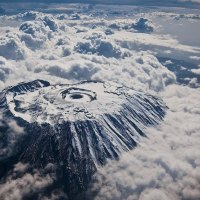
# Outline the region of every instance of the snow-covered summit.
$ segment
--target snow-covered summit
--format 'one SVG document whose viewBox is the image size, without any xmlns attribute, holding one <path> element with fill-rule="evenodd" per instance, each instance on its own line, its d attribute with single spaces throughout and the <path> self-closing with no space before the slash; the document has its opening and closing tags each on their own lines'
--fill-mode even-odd
<svg viewBox="0 0 200 200">
<path fill-rule="evenodd" d="M 24 141 L 19 140 L 16 145 L 18 147 L 15 153 L 18 155 L 21 162 L 26 162 L 40 166 L 44 166 L 50 163 L 64 166 L 64 172 L 69 179 L 70 184 L 69 189 L 70 193 L 75 188 L 85 188 L 97 167 L 105 164 L 108 159 L 117 159 L 122 152 L 133 149 L 137 144 L 142 136 L 145 136 L 145 127 L 158 124 L 164 117 L 166 110 L 166 105 L 160 98 L 147 94 L 110 82 L 85 81 L 77 84 L 62 84 L 52 85 L 47 81 L 38 80 L 26 83 L 21 83 L 15 86 L 7 88 L 0 93 L 0 110 L 6 120 L 14 120 L 23 128 L 26 135 Z"/>
<path fill-rule="evenodd" d="M 127 115 L 133 118 L 132 120 L 139 118 L 138 115 L 142 115 L 145 122 L 144 124 L 156 124 L 159 119 L 163 117 L 165 108 L 165 106 L 161 100 L 150 95 L 145 94 L 117 84 L 112 82 L 107 82 L 85 81 L 77 84 L 59 85 L 51 85 L 47 81 L 38 80 L 28 83 L 22 83 L 16 86 L 10 88 L 6 91 L 5 96 L 8 108 L 13 116 L 22 118 L 24 120 L 30 123 L 36 122 L 40 124 L 46 123 L 53 124 L 59 124 L 67 121 L 74 122 L 82 120 L 99 120 L 108 114 L 120 116 Z M 156 107 L 162 107 L 161 111 Z"/>
<path fill-rule="evenodd" d="M 144 136 L 144 132 L 145 126 L 154 125 L 158 123 L 165 115 L 166 106 L 161 99 L 156 97 L 133 90 L 111 82 L 107 82 L 87 81 L 75 84 L 69 84 L 51 85 L 48 81 L 37 80 L 29 83 L 22 83 L 16 86 L 4 90 L 1 94 L 0 108 L 7 116 L 11 116 L 17 119 L 24 121 L 29 124 L 37 123 L 41 128 L 43 124 L 48 124 L 52 127 L 68 124 L 68 130 L 64 131 L 53 130 L 59 135 L 72 135 L 71 140 L 74 150 L 76 149 L 81 156 L 84 151 L 85 146 L 87 146 L 95 164 L 101 163 L 98 157 L 99 155 L 103 156 L 103 164 L 108 157 L 114 158 L 118 157 L 119 153 L 134 148 L 141 135 Z M 83 143 L 82 136 L 86 134 L 85 143 Z"/>
</svg>

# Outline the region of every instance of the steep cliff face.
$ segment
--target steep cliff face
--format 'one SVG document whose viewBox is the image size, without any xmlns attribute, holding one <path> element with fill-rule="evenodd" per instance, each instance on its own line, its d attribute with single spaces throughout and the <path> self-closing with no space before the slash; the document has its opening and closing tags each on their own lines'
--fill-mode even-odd
<svg viewBox="0 0 200 200">
<path fill-rule="evenodd" d="M 30 163 L 40 167 L 52 163 L 59 165 L 69 193 L 76 193 L 77 190 L 85 189 L 92 175 L 96 170 L 98 166 L 104 165 L 108 159 L 117 159 L 123 151 L 127 151 L 133 149 L 137 144 L 141 136 L 145 136 L 144 129 L 148 126 L 158 124 L 164 117 L 166 110 L 166 106 L 160 98 L 109 82 L 87 81 L 71 85 L 52 85 L 46 81 L 37 80 L 29 83 L 22 83 L 16 86 L 8 88 L 0 93 L 0 110 L 5 120 L 15 120 L 20 127 L 23 127 L 25 133 L 24 138 L 17 143 L 17 153 L 18 161 Z"/>
</svg>

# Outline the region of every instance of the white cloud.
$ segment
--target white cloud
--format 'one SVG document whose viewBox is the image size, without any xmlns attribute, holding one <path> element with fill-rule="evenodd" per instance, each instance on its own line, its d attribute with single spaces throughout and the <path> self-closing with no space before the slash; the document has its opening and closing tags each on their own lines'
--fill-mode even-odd
<svg viewBox="0 0 200 200">
<path fill-rule="evenodd" d="M 10 73 L 9 77 L 4 80 L 1 87 L 13 84 L 22 81 L 36 78 L 52 80 L 55 82 L 68 81 L 76 81 L 90 79 L 119 81 L 121 83 L 127 85 L 131 85 L 138 89 L 146 90 L 150 89 L 157 92 L 164 89 L 165 86 L 175 81 L 175 76 L 159 63 L 155 56 L 148 53 L 133 51 L 130 47 L 130 50 L 123 48 L 116 44 L 116 38 L 123 38 L 124 31 L 118 37 L 118 34 L 110 36 L 104 34 L 104 27 L 94 31 L 88 28 L 89 32 L 82 32 L 78 33 L 76 28 L 65 25 L 66 29 L 63 28 L 64 21 L 56 19 L 51 15 L 46 15 L 39 13 L 34 13 L 34 17 L 37 20 L 23 22 L 20 26 L 16 28 L 16 34 L 10 32 L 11 38 L 15 37 L 18 45 L 15 49 L 11 48 L 12 52 L 9 54 L 4 55 L 7 46 L 3 46 L 5 47 L 0 54 L 8 59 L 15 60 L 19 58 L 21 59 L 16 62 L 12 61 L 12 64 L 17 68 Z M 7 38 L 6 33 L 2 38 Z M 10 18 L 15 20 L 15 17 L 8 17 Z M 18 14 L 16 18 L 20 18 Z M 46 21 L 48 21 L 48 25 L 46 25 Z M 30 13 L 31 18 L 33 13 Z M 97 21 L 94 22 L 96 25 Z"/>
<path fill-rule="evenodd" d="M 29 196 L 34 193 L 38 193 L 42 191 L 43 189 L 52 184 L 54 179 L 54 175 L 50 173 L 44 173 L 46 169 L 42 170 L 35 169 L 28 172 L 28 168 L 27 164 L 19 163 L 18 162 L 15 166 L 13 173 L 10 174 L 5 181 L 1 181 L 0 186 L 0 195 L 2 199 L 7 200 L 11 200 L 15 199 L 16 200 L 20 200 Z M 18 175 L 21 173 L 23 175 Z"/>
<path fill-rule="evenodd" d="M 199 74 L 200 76 L 200 68 L 198 69 L 192 69 L 191 71 L 196 74 Z"/>
<path fill-rule="evenodd" d="M 20 40 L 16 34 L 9 34 L 9 33 L 2 37 L 0 39 L 0 56 L 2 56 L 6 58 L 6 59 L 10 59 L 17 60 L 24 59 L 26 56 L 26 52 L 28 51 L 25 46 L 20 41 Z"/>
<path fill-rule="evenodd" d="M 82 41 L 77 43 L 77 44 L 75 47 L 75 51 L 85 54 L 95 54 L 106 57 L 114 57 L 118 59 L 127 57 L 131 55 L 131 54 L 128 50 L 120 48 L 120 47 L 111 43 L 110 41 L 106 40 L 105 39 L 102 34 L 94 33 L 90 36 L 85 37 L 87 38 L 83 38 L 87 41 L 82 42 Z"/>
</svg>

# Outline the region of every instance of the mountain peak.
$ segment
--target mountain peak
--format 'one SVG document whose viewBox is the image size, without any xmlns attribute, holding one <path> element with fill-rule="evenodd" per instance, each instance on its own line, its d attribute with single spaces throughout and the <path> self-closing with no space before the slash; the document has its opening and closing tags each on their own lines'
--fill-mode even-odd
<svg viewBox="0 0 200 200">
<path fill-rule="evenodd" d="M 163 118 L 167 108 L 164 102 L 160 98 L 125 87 L 112 82 L 85 81 L 77 84 L 63 84 L 51 85 L 48 81 L 36 80 L 28 83 L 22 83 L 4 90 L 0 95 L 0 109 L 5 119 L 12 119 L 25 129 L 26 138 L 23 144 L 18 144 L 20 148 L 18 153 L 19 157 L 22 162 L 28 162 L 38 166 L 54 163 L 64 165 L 65 171 L 67 177 L 73 176 L 76 183 L 84 187 L 97 167 L 105 164 L 108 159 L 117 159 L 122 152 L 130 150 L 135 147 L 142 136 L 145 136 L 145 127 L 158 124 Z"/>
</svg>

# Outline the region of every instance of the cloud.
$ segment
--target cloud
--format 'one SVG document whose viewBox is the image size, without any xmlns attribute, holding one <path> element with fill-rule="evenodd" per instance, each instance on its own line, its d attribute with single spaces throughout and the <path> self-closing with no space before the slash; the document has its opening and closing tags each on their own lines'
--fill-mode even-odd
<svg viewBox="0 0 200 200">
<path fill-rule="evenodd" d="M 90 54 L 96 54 L 102 56 L 108 57 L 122 58 L 130 56 L 132 54 L 127 50 L 125 50 L 121 48 L 116 45 L 112 44 L 110 41 L 106 41 L 102 34 L 94 33 L 90 36 L 85 37 L 86 41 L 84 42 L 78 42 L 76 46 L 75 47 L 75 51 L 79 52 L 77 53 Z"/>
<path fill-rule="evenodd" d="M 7 59 L 20 60 L 25 58 L 26 56 L 26 51 L 27 51 L 25 46 L 20 42 L 20 40 L 17 35 L 8 33 L 8 34 L 5 35 L 5 37 L 1 37 L 0 40 L 0 56 L 2 56 L 6 58 Z"/>
<path fill-rule="evenodd" d="M 191 71 L 196 74 L 200 75 L 200 68 L 198 69 L 192 69 Z"/>
<path fill-rule="evenodd" d="M 66 70 L 64 67 L 55 65 L 53 66 L 47 66 L 46 71 L 50 73 L 49 74 L 63 78 L 65 78 L 69 80 L 78 80 L 76 81 L 85 80 L 91 80 L 93 75 L 100 69 L 93 64 L 88 62 L 81 64 L 82 61 L 79 62 L 81 63 L 77 62 L 76 62 L 73 64 Z"/>
<path fill-rule="evenodd" d="M 37 169 L 31 169 L 29 165 L 27 164 L 21 163 L 17 163 L 14 167 L 13 171 L 10 176 L 9 174 L 7 177 L 4 181 L 1 181 L 0 186 L 0 197 L 6 200 L 11 200 L 15 199 L 16 200 L 20 200 L 24 198 L 28 198 L 32 196 L 35 193 L 38 195 L 40 192 L 53 183 L 54 177 L 53 173 L 47 172 L 49 173 L 45 173 L 45 171 L 49 171 L 47 169 L 48 166 L 45 168 L 41 170 Z"/>
<path fill-rule="evenodd" d="M 12 73 L 12 69 L 13 67 L 5 58 L 0 56 L 0 89 L 3 89 L 4 85 L 4 83 L 8 78 L 9 74 Z"/>
<path fill-rule="evenodd" d="M 33 49 L 38 46 L 38 48 L 47 41 L 49 32 L 49 30 L 47 29 L 42 21 L 28 21 L 23 23 L 22 23 L 20 27 L 19 28 L 20 31 L 24 33 L 23 35 L 22 33 L 22 41 L 24 41 L 29 48 Z"/>
<path fill-rule="evenodd" d="M 127 30 L 135 30 L 139 32 L 145 33 L 149 33 L 154 31 L 155 27 L 152 22 L 147 19 L 143 18 L 139 18 L 136 22 L 131 24 L 132 25 L 127 25 L 124 27 L 123 28 Z"/>
<path fill-rule="evenodd" d="M 189 56 L 194 55 L 194 56 L 199 54 L 199 47 L 195 47 L 181 44 L 178 40 L 172 38 L 167 35 L 155 35 L 139 33 L 132 33 L 128 32 L 125 34 L 118 35 L 121 33 L 117 32 L 119 33 L 116 33 L 117 41 L 117 45 L 118 43 L 121 47 L 126 48 L 130 50 L 138 50 L 136 51 L 143 50 L 148 50 L 152 52 L 156 52 L 157 55 L 161 57 L 169 57 L 182 60 L 188 60 Z"/>
<path fill-rule="evenodd" d="M 2 88 L 9 85 L 14 84 L 13 81 L 17 82 L 24 81 L 25 76 L 27 81 L 35 78 L 46 79 L 53 82 L 72 81 L 76 81 L 92 79 L 106 81 L 106 80 L 117 81 L 128 86 L 132 85 L 137 89 L 147 90 L 149 89 L 157 92 L 163 90 L 167 84 L 175 83 L 175 75 L 169 71 L 162 65 L 159 62 L 156 57 L 146 52 L 136 52 L 131 48 L 123 48 L 123 44 L 116 39 L 121 37 L 125 44 L 124 34 L 128 34 L 126 30 L 110 35 L 104 35 L 106 20 L 94 20 L 94 25 L 100 23 L 102 27 L 98 30 L 94 30 L 87 27 L 87 32 L 77 32 L 77 28 L 81 27 L 81 20 L 76 20 L 77 26 L 71 26 L 71 21 L 67 25 L 68 19 L 58 19 L 57 16 L 36 12 L 30 12 L 30 16 L 27 12 L 24 14 L 19 14 L 7 17 L 12 21 L 25 19 L 20 25 L 12 29 L 10 36 L 17 44 L 16 49 L 11 48 L 12 53 L 4 55 L 7 45 L 2 50 L 2 56 L 10 60 L 17 60 L 17 62 L 12 61 L 15 67 L 9 67 L 9 77 L 5 74 L 5 70 L 1 72 L 2 76 L 6 77 L 2 82 Z M 1 35 L 2 40 L 9 40 L 5 32 Z M 83 21 L 90 26 L 90 22 L 91 18 L 88 18 Z M 8 71 L 8 66 L 4 66 L 5 69 Z"/>
<path fill-rule="evenodd" d="M 23 137 L 25 133 L 23 128 L 18 124 L 17 124 L 15 120 L 11 119 L 5 119 L 2 113 L 0 113 L 0 162 L 2 165 L 2 169 L 0 169 L 0 177 L 3 169 L 3 160 L 17 154 L 18 152 L 17 144 L 19 140 Z M 2 97 L 0 94 L 0 101 L 2 101 Z"/>
</svg>

